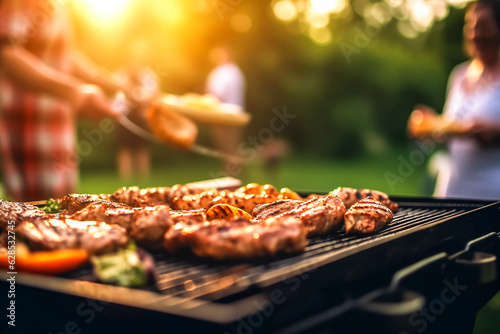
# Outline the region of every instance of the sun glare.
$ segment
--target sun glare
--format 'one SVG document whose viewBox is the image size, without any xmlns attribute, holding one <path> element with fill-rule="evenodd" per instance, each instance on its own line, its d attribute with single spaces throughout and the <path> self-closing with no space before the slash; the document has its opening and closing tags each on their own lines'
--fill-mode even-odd
<svg viewBox="0 0 500 334">
<path fill-rule="evenodd" d="M 276 16 L 277 17 L 281 20 L 286 21 L 290 21 L 295 19 L 297 15 L 297 9 L 295 5 L 295 4 L 290 1 L 286 0 L 282 0 L 278 2 L 273 6 L 273 10 Z"/>
<path fill-rule="evenodd" d="M 321 14 L 326 14 L 334 12 L 339 12 L 343 10 L 346 6 L 346 1 L 344 0 L 310 0 L 310 3 L 313 10 L 314 11 Z"/>
<path fill-rule="evenodd" d="M 110 20 L 111 19 L 115 19 L 121 14 L 122 14 L 131 0 L 81 0 L 82 7 L 86 10 L 85 14 L 89 16 L 89 18 L 97 18 Z"/>
</svg>

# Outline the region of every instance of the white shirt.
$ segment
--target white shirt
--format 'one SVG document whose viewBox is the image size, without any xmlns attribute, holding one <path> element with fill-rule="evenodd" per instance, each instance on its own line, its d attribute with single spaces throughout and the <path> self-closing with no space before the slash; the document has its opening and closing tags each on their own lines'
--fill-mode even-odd
<svg viewBox="0 0 500 334">
<path fill-rule="evenodd" d="M 474 138 L 465 138 L 455 137 L 449 140 L 450 162 L 450 173 L 445 195 L 446 197 L 500 200 L 500 147 L 481 147 Z M 500 82 L 492 82 L 478 88 L 475 92 L 468 94 L 464 91 L 464 81 L 468 62 L 456 67 L 450 77 L 449 90 L 444 110 L 445 115 L 451 119 L 464 121 L 475 120 L 491 120 L 500 123 Z"/>
<path fill-rule="evenodd" d="M 234 104 L 244 108 L 245 79 L 243 74 L 236 64 L 230 62 L 220 65 L 212 70 L 208 76 L 207 83 L 207 92 L 218 97 L 221 102 Z"/>
</svg>

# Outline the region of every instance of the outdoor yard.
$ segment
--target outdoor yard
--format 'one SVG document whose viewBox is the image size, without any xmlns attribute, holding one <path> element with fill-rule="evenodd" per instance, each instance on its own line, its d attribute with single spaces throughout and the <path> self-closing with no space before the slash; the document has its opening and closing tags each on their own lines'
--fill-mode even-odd
<svg viewBox="0 0 500 334">
<path fill-rule="evenodd" d="M 299 191 L 323 193 L 340 186 L 364 187 L 381 190 L 393 195 L 416 196 L 422 196 L 429 195 L 432 188 L 432 179 L 427 176 L 425 163 L 418 165 L 409 155 L 415 151 L 411 149 L 398 151 L 370 157 L 370 156 L 352 160 L 321 159 L 304 156 L 294 156 L 286 159 L 273 169 L 267 169 L 260 163 L 250 164 L 241 178 L 243 183 L 253 182 L 274 184 L 277 188 L 286 187 Z M 121 187 L 135 185 L 142 187 L 167 186 L 225 176 L 221 166 L 217 161 L 196 157 L 186 154 L 179 154 L 169 163 L 156 163 L 149 178 L 139 178 L 128 181 L 122 181 L 111 167 L 96 169 L 84 168 L 81 172 L 79 193 L 109 193 Z M 497 319 L 500 312 L 500 293 L 478 315 L 476 326 L 474 334 L 491 333 L 500 333 L 500 324 Z M 415 163 L 407 164 L 411 160 Z"/>
<path fill-rule="evenodd" d="M 413 149 L 397 151 L 373 157 L 366 157 L 354 160 L 321 159 L 308 157 L 292 157 L 285 160 L 274 170 L 268 171 L 259 164 L 250 165 L 242 178 L 243 183 L 254 182 L 272 184 L 279 188 L 285 186 L 298 191 L 311 192 L 326 192 L 340 186 L 366 187 L 381 190 L 395 195 L 416 196 L 422 196 L 429 195 L 432 188 L 432 179 L 427 176 L 425 163 L 418 166 L 407 165 L 404 161 L 410 162 L 410 155 Z M 178 183 L 183 183 L 207 179 L 224 175 L 219 164 L 210 159 L 186 156 L 163 166 L 156 165 L 149 178 L 133 180 L 126 182 L 120 180 L 114 172 L 108 169 L 100 170 L 84 170 L 81 175 L 80 192 L 87 193 L 108 193 L 122 186 L 137 185 L 141 187 L 156 186 L 168 186 Z M 500 323 L 498 319 L 500 312 L 500 293 L 478 314 L 474 334 L 500 333 Z"/>
</svg>

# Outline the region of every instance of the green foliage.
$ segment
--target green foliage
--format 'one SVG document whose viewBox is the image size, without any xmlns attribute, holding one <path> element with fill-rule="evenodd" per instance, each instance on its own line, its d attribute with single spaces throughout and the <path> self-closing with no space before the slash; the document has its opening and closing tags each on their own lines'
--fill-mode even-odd
<svg viewBox="0 0 500 334">
<path fill-rule="evenodd" d="M 150 18 L 151 10 L 138 10 L 130 27 L 113 43 L 117 45 L 115 57 L 100 55 L 91 45 L 81 44 L 98 62 L 111 65 L 120 63 L 119 56 L 131 41 L 138 36 L 146 36 L 153 51 L 151 65 L 154 70 L 159 71 L 164 91 L 180 94 L 188 92 L 203 92 L 205 78 L 212 65 L 208 61 L 208 52 L 214 46 L 222 42 L 228 43 L 234 47 L 236 60 L 247 77 L 247 109 L 253 116 L 252 122 L 246 130 L 246 135 L 256 136 L 263 128 L 269 128 L 274 108 L 281 110 L 286 106 L 288 112 L 296 116 L 286 128 L 275 135 L 290 141 L 296 152 L 314 153 L 320 156 L 343 157 L 356 157 L 374 150 L 373 138 L 377 138 L 379 151 L 386 146 L 407 145 L 406 124 L 409 115 L 416 103 L 425 103 L 439 110 L 443 107 L 448 73 L 452 67 L 466 59 L 462 51 L 462 37 L 463 9 L 450 8 L 450 14 L 445 20 L 437 22 L 430 31 L 412 40 L 400 36 L 394 21 L 380 30 L 372 29 L 356 15 L 331 21 L 329 27 L 333 35 L 332 44 L 319 46 L 299 32 L 301 22 L 284 23 L 277 20 L 271 12 L 268 1 L 244 1 L 220 17 L 212 7 L 203 12 L 189 9 L 196 7 L 186 2 L 182 6 L 187 11 L 190 25 L 180 32 L 166 22 L 160 22 Z M 112 136 L 82 162 L 90 166 L 110 164 L 114 159 L 108 152 L 114 148 Z M 245 14 L 252 19 L 252 27 L 247 33 L 237 33 L 231 27 L 231 15 Z M 155 157 L 160 161 L 168 161 L 170 153 L 178 154 L 167 149 L 155 147 Z M 78 31 L 80 38 L 85 39 L 85 30 L 81 25 Z M 209 138 L 201 136 L 200 141 L 208 145 Z"/>
</svg>

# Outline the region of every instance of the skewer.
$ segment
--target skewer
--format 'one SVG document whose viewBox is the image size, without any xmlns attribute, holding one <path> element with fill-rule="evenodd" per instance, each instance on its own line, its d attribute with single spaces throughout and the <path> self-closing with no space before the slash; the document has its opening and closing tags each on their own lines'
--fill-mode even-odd
<svg viewBox="0 0 500 334">
<path fill-rule="evenodd" d="M 246 163 L 245 159 L 240 157 L 222 152 L 218 150 L 211 149 L 198 144 L 193 144 L 189 149 L 191 152 L 210 157 L 230 161 L 236 163 L 242 164 Z M 119 123 L 123 126 L 128 130 L 138 136 L 144 139 L 154 143 L 162 143 L 150 132 L 146 130 L 134 123 L 123 114 L 119 119 Z"/>
</svg>

